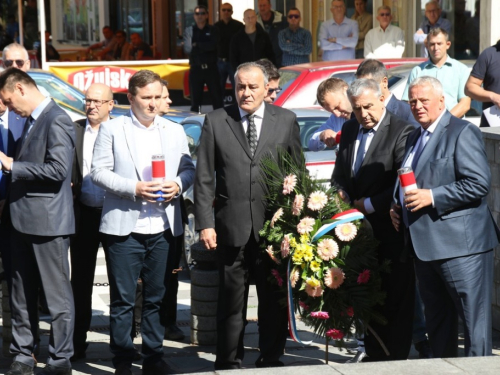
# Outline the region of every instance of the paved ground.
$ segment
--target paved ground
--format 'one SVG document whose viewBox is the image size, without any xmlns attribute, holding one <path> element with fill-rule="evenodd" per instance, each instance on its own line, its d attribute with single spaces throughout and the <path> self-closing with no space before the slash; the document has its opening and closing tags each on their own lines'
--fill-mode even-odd
<svg viewBox="0 0 500 375">
<path fill-rule="evenodd" d="M 329 346 L 327 354 L 324 340 L 317 337 L 306 327 L 300 321 L 298 325 L 300 335 L 303 340 L 314 340 L 310 346 L 303 347 L 291 341 L 287 342 L 286 353 L 282 358 L 287 367 L 281 369 L 263 370 L 255 369 L 254 363 L 258 356 L 257 344 L 258 340 L 256 319 L 257 311 L 257 300 L 255 290 L 251 289 L 249 300 L 248 316 L 250 320 L 245 337 L 246 355 L 243 364 L 247 374 L 274 374 L 272 375 L 303 373 L 312 374 L 343 374 L 347 375 L 410 374 L 500 374 L 500 332 L 494 332 L 494 357 L 484 358 L 460 358 L 452 360 L 415 360 L 419 357 L 413 348 L 408 361 L 346 365 L 345 361 L 353 356 L 347 350 Z M 186 336 L 183 342 L 164 341 L 165 359 L 177 373 L 213 373 L 213 367 L 215 346 L 196 346 L 190 344 L 190 284 L 186 275 L 182 273 L 178 298 L 178 326 L 182 329 Z M 94 290 L 93 302 L 94 314 L 92 322 L 92 330 L 89 334 L 88 340 L 90 344 L 87 353 L 87 359 L 73 364 L 74 374 L 90 374 L 94 375 L 109 374 L 114 372 L 111 361 L 112 356 L 109 350 L 109 298 L 107 286 L 96 286 Z M 42 368 L 47 356 L 47 346 L 49 334 L 49 317 L 44 316 L 40 325 L 42 333 L 41 353 L 37 357 L 40 362 L 38 367 Z M 95 283 L 106 284 L 107 280 L 104 257 L 100 251 Z M 8 358 L 0 358 L 0 374 L 5 373 L 12 360 Z M 134 363 L 133 374 L 141 374 L 141 361 Z M 139 349 L 142 341 L 136 338 L 135 344 Z M 352 348 L 356 344 L 350 340 L 346 345 Z M 330 364 L 325 364 L 326 355 Z M 231 371 L 223 373 L 231 374 L 235 372 Z"/>
</svg>

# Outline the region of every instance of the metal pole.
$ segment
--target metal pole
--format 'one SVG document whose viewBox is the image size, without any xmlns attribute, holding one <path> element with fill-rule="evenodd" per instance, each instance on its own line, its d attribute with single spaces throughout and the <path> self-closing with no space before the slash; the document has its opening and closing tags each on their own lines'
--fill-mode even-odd
<svg viewBox="0 0 500 375">
<path fill-rule="evenodd" d="M 46 51 L 45 28 L 45 9 L 43 0 L 37 0 L 38 22 L 40 37 L 41 59 L 40 63 L 43 70 L 47 70 Z"/>
<path fill-rule="evenodd" d="M 22 0 L 18 0 L 18 12 L 19 32 L 19 43 L 22 45 L 24 45 L 24 35 L 23 16 L 23 2 Z"/>
</svg>

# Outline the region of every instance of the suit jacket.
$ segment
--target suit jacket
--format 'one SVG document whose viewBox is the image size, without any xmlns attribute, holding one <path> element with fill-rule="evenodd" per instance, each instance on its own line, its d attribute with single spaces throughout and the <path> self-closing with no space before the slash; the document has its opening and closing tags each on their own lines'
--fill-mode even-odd
<svg viewBox="0 0 500 375">
<path fill-rule="evenodd" d="M 262 182 L 259 164 L 263 155 L 270 153 L 276 156 L 278 145 L 293 155 L 301 150 L 300 133 L 295 114 L 288 110 L 271 105 L 265 104 L 264 118 L 257 148 L 252 158 L 247 139 L 242 125 L 238 106 L 235 104 L 212 112 L 205 117 L 198 153 L 196 176 L 194 188 L 196 229 L 215 228 L 218 244 L 237 247 L 245 245 L 248 241 L 252 230 L 257 241 L 266 216 L 265 186 Z"/>
<path fill-rule="evenodd" d="M 246 33 L 244 28 L 235 34 L 231 40 L 230 49 L 230 62 L 235 72 L 241 63 L 256 61 L 263 58 L 269 59 L 272 63 L 276 65 L 276 59 L 271 40 L 269 36 L 260 25 L 257 25 L 256 32 L 255 43 L 252 42 Z"/>
<path fill-rule="evenodd" d="M 83 179 L 83 147 L 84 137 L 87 120 L 85 117 L 85 119 L 81 119 L 74 122 L 74 126 L 76 137 L 75 150 L 72 167 L 72 174 L 71 181 L 73 185 L 72 187 L 73 193 L 75 200 L 78 200 L 81 190 Z"/>
<path fill-rule="evenodd" d="M 413 115 L 409 104 L 398 99 L 392 94 L 391 98 L 387 104 L 386 109 L 390 112 L 411 124 L 413 124 L 415 128 L 420 128 L 419 123 L 415 119 Z"/>
<path fill-rule="evenodd" d="M 480 130 L 474 125 L 464 120 L 456 118 L 446 111 L 428 141 L 421 154 L 414 172 L 418 187 L 424 189 L 432 189 L 434 207 L 429 206 L 414 213 L 408 212 L 409 229 L 414 250 L 420 260 L 429 261 L 469 255 L 486 251 L 493 248 L 498 244 L 499 234 L 498 229 L 487 206 L 486 197 L 489 191 L 491 175 Z M 406 160 L 420 136 L 421 132 L 418 128 L 408 138 L 404 160 Z M 399 201 L 399 189 L 395 190 Z"/>
<path fill-rule="evenodd" d="M 101 124 L 94 149 L 91 172 L 92 181 L 97 185 L 106 190 L 100 228 L 100 232 L 112 235 L 122 236 L 129 235 L 137 224 L 143 199 L 135 196 L 136 183 L 142 179 L 142 172 L 137 169 L 138 150 L 134 142 L 132 117 L 126 116 L 121 116 Z M 190 155 L 186 136 L 183 127 L 160 117 L 154 121 L 159 121 L 162 150 L 165 156 L 166 180 L 175 181 L 181 188 L 180 193 L 189 188 L 193 181 L 195 168 Z M 172 234 L 177 236 L 183 233 L 183 227 L 179 199 L 174 199 L 164 206 Z"/>
<path fill-rule="evenodd" d="M 11 186 L 9 199 L 10 215 L 14 228 L 22 233 L 41 236 L 62 236 L 74 233 L 74 216 L 72 204 L 71 179 L 71 166 L 75 142 L 75 134 L 72 122 L 68 115 L 52 101 L 51 101 L 43 111 L 33 125 L 31 130 L 23 142 L 19 141 L 16 149 L 11 177 Z M 27 128 L 21 137 L 23 139 Z"/>
<path fill-rule="evenodd" d="M 400 256 L 403 248 L 404 240 L 402 233 L 397 232 L 393 227 L 389 213 L 393 192 L 393 188 L 397 178 L 397 170 L 400 166 L 403 158 L 406 139 L 409 133 L 414 129 L 412 125 L 386 111 L 367 151 L 357 175 L 353 171 L 353 164 L 356 140 L 359 132 L 359 122 L 355 119 L 349 120 L 344 124 L 334 171 L 332 177 L 332 184 L 346 192 L 352 201 L 365 197 L 370 199 L 376 212 L 366 215 L 373 229 L 375 237 L 382 243 L 381 249 L 385 252 L 384 256 L 397 260 Z"/>
</svg>

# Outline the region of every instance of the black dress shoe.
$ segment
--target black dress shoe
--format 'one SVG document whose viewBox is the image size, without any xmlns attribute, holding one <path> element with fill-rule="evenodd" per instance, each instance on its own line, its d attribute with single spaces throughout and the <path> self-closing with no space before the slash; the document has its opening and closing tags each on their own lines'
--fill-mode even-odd
<svg viewBox="0 0 500 375">
<path fill-rule="evenodd" d="M 173 324 L 165 328 L 165 333 L 164 338 L 168 340 L 175 341 L 182 341 L 185 337 L 184 333 L 182 331 L 176 324 Z"/>
<path fill-rule="evenodd" d="M 165 361 L 161 360 L 160 361 L 150 364 L 149 363 L 143 364 L 142 369 L 142 374 L 145 375 L 162 375 L 173 374 L 173 372 L 169 365 L 165 362 Z"/>
<path fill-rule="evenodd" d="M 131 366 L 131 364 L 122 364 L 117 367 L 114 373 L 116 375 L 132 375 Z"/>
<path fill-rule="evenodd" d="M 367 352 L 359 351 L 358 351 L 354 357 L 346 361 L 345 363 L 359 363 L 367 361 L 368 357 L 369 356 L 365 353 Z"/>
<path fill-rule="evenodd" d="M 64 367 L 54 366 L 47 364 L 45 368 L 40 372 L 39 371 L 38 375 L 72 375 L 72 369 L 69 367 Z"/>
<path fill-rule="evenodd" d="M 71 362 L 73 362 L 77 361 L 81 359 L 85 359 L 86 358 L 86 354 L 85 350 L 81 351 L 75 351 L 73 356 L 70 359 Z"/>
<path fill-rule="evenodd" d="M 9 371 L 5 374 L 8 375 L 33 375 L 34 373 L 33 367 L 30 366 L 17 361 L 16 361 L 11 364 Z"/>
<path fill-rule="evenodd" d="M 424 340 L 414 344 L 415 349 L 419 352 L 419 358 L 422 359 L 429 358 L 433 358 L 432 350 L 431 350 L 429 341 L 427 340 L 428 339 Z"/>
<path fill-rule="evenodd" d="M 284 365 L 284 363 L 278 360 L 279 361 L 267 361 L 260 359 L 261 360 L 257 360 L 257 361 L 255 364 L 257 368 L 266 368 L 279 367 L 283 367 Z"/>
</svg>

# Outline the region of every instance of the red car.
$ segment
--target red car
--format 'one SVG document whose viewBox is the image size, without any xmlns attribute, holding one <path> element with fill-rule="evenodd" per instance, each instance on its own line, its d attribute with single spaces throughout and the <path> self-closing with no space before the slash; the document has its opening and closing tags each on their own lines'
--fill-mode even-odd
<svg viewBox="0 0 500 375">
<path fill-rule="evenodd" d="M 323 80 L 332 77 L 340 78 L 349 83 L 354 80 L 354 75 L 358 66 L 363 60 L 359 59 L 357 60 L 347 60 L 332 62 L 318 62 L 284 67 L 280 69 L 280 86 L 282 90 L 278 95 L 274 103 L 276 105 L 287 108 L 303 108 L 320 107 L 316 99 L 316 92 L 319 85 Z M 427 59 L 421 58 L 402 58 L 400 59 L 381 59 L 387 69 L 409 63 L 421 63 Z"/>
</svg>

